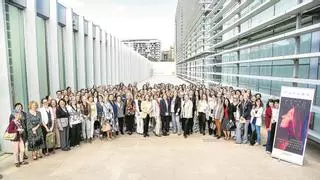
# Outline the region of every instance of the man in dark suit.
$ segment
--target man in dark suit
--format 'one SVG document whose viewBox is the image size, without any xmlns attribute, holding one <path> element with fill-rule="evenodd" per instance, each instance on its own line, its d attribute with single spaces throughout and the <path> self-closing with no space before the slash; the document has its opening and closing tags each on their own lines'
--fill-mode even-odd
<svg viewBox="0 0 320 180">
<path fill-rule="evenodd" d="M 169 130 L 170 114 L 171 104 L 166 94 L 164 92 L 163 97 L 160 102 L 160 113 L 162 124 L 162 131 L 164 136 L 168 136 L 169 134 Z"/>
</svg>

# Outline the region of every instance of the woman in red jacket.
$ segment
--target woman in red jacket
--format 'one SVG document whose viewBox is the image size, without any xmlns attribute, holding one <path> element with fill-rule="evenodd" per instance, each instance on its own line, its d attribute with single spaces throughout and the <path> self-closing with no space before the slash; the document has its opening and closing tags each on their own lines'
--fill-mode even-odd
<svg viewBox="0 0 320 180">
<path fill-rule="evenodd" d="M 24 147 L 23 134 L 24 130 L 21 123 L 20 124 L 21 114 L 19 111 L 15 111 L 14 114 L 15 118 L 11 121 L 8 127 L 8 133 L 16 133 L 16 137 L 13 141 L 12 139 L 13 145 L 13 150 L 15 159 L 15 163 L 16 167 L 20 167 L 20 165 L 25 165 L 29 163 L 27 162 L 25 162 L 24 159 Z"/>
<path fill-rule="evenodd" d="M 267 133 L 267 137 L 266 150 L 267 152 L 271 152 L 271 148 L 272 144 L 270 142 L 271 125 L 272 111 L 272 110 L 274 103 L 273 99 L 269 99 L 265 112 L 265 122 Z"/>
</svg>

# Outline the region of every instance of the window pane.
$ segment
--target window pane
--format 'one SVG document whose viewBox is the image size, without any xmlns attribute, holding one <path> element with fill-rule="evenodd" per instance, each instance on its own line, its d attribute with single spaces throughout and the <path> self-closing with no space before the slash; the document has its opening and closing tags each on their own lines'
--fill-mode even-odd
<svg viewBox="0 0 320 180">
<path fill-rule="evenodd" d="M 63 27 L 59 26 L 58 27 L 58 31 L 57 35 L 58 39 L 58 47 L 59 65 L 59 73 L 60 85 L 60 89 L 64 89 L 66 88 L 65 71 L 65 59 L 64 54 L 65 56 L 64 47 L 64 42 Z"/>
<path fill-rule="evenodd" d="M 11 95 L 13 104 L 20 102 L 25 106 L 23 107 L 28 107 L 28 95 L 27 86 L 26 65 L 25 54 L 24 33 L 24 29 L 22 12 L 17 8 L 11 5 L 6 4 L 6 30 L 8 46 L 7 45 L 8 55 L 8 59 L 10 78 L 10 83 Z"/>
<path fill-rule="evenodd" d="M 36 23 L 37 43 L 37 48 L 38 68 L 39 85 L 40 89 L 40 97 L 42 98 L 48 95 L 49 95 L 49 85 L 48 68 L 47 51 L 46 32 L 46 24 L 45 20 L 39 17 L 36 17 Z"/>
</svg>

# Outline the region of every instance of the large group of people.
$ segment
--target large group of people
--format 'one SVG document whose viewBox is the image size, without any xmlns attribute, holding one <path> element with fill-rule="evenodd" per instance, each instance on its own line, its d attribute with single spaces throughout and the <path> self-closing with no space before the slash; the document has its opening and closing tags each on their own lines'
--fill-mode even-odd
<svg viewBox="0 0 320 180">
<path fill-rule="evenodd" d="M 186 84 L 176 85 L 160 83 L 152 86 L 148 83 L 144 84 L 140 90 L 136 83 L 127 85 L 122 83 L 113 86 L 109 85 L 74 91 L 69 87 L 64 90 L 57 91 L 55 97 L 47 96 L 40 101 L 40 107 L 36 101 L 30 101 L 28 110 L 24 111 L 23 105 L 19 103 L 15 104 L 14 109 L 9 119 L 8 133 L 17 133 L 12 141 L 16 167 L 28 164 L 25 149 L 31 152 L 32 159 L 37 160 L 54 153 L 59 148 L 63 151 L 68 151 L 78 146 L 82 143 L 92 143 L 93 139 L 111 140 L 118 136 L 129 135 L 136 133 L 146 138 L 152 133 L 159 137 L 174 134 L 187 138 L 193 134 L 198 133 L 204 136 L 209 135 L 218 139 L 222 138 L 226 141 L 233 141 L 238 144 L 261 145 L 261 128 L 264 123 L 268 136 L 265 146 L 268 153 L 272 152 L 272 148 L 276 124 L 278 117 L 279 100 L 270 97 L 264 108 L 260 93 L 252 94 L 251 90 L 241 89 L 235 89 L 231 87 L 215 86 L 206 87 L 202 85 Z"/>
</svg>

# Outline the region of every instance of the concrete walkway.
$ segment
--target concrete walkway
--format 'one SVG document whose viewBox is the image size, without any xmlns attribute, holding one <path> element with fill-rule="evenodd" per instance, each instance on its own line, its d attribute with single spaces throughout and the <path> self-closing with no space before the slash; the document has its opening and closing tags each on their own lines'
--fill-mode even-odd
<svg viewBox="0 0 320 180">
<path fill-rule="evenodd" d="M 113 180 L 191 180 L 199 179 L 204 180 L 220 179 L 229 180 L 238 180 L 288 180 L 305 180 L 309 179 L 320 180 L 320 160 L 319 156 L 311 156 L 308 151 L 306 157 L 305 166 L 301 167 L 277 160 L 272 158 L 259 146 L 240 145 L 220 139 L 220 141 L 210 136 L 194 135 L 187 139 L 172 133 L 169 137 L 156 137 L 144 138 L 138 135 L 127 135 L 119 137 L 111 141 L 103 141 L 97 140 L 90 144 L 84 144 L 80 147 L 67 152 L 59 152 L 49 157 L 36 161 L 30 161 L 30 165 L 19 168 L 14 167 L 10 157 L 1 162 L 1 169 L 4 179 L 13 180 L 31 180 L 40 179 L 53 180 L 57 179 L 62 180 L 76 180 L 83 179 L 98 180 L 102 179 Z"/>
</svg>

